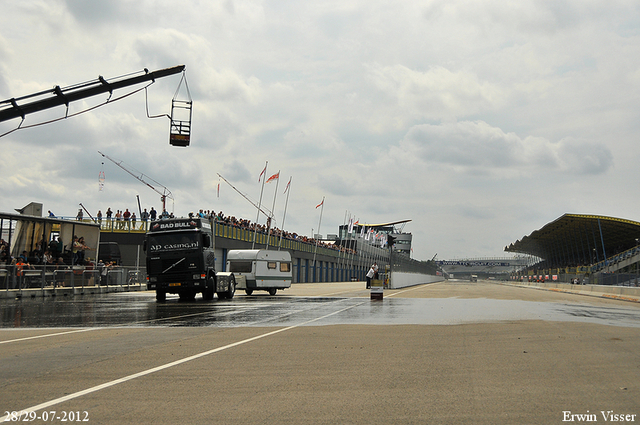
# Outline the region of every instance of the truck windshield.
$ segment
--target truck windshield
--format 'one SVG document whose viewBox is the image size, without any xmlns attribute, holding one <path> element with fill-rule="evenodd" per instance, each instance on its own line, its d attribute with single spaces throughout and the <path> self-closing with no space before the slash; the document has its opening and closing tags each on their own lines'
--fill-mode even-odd
<svg viewBox="0 0 640 425">
<path fill-rule="evenodd" d="M 148 245 L 150 253 L 155 253 L 167 251 L 186 250 L 196 249 L 200 247 L 200 232 L 183 232 L 184 233 L 149 234 Z"/>
</svg>

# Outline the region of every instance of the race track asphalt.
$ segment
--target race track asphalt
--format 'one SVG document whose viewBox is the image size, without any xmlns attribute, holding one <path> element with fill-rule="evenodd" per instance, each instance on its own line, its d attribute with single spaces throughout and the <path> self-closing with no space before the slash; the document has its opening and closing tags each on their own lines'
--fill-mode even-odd
<svg viewBox="0 0 640 425">
<path fill-rule="evenodd" d="M 126 324 L 80 325 L 58 327 L 20 326 L 21 321 L 4 320 L 0 332 L 0 414 L 32 408 L 37 419 L 29 423 L 42 423 L 46 411 L 48 423 L 62 422 L 72 414 L 96 424 L 540 424 L 558 424 L 595 415 L 598 422 L 604 422 L 603 413 L 612 412 L 640 423 L 640 304 L 501 285 L 490 282 L 447 282 L 386 291 L 383 301 L 371 301 L 362 283 L 298 284 L 274 297 L 262 296 L 247 297 L 240 293 L 232 300 L 211 307 L 255 309 L 269 315 L 269 303 L 280 303 L 278 320 L 264 325 L 244 322 L 210 323 L 200 318 L 193 327 L 184 316 L 179 323 Z M 166 304 L 200 314 L 209 304 L 182 305 L 171 299 Z M 133 294 L 141 305 L 155 302 L 152 293 Z M 108 299 L 111 304 L 130 295 L 111 294 L 94 302 Z"/>
</svg>

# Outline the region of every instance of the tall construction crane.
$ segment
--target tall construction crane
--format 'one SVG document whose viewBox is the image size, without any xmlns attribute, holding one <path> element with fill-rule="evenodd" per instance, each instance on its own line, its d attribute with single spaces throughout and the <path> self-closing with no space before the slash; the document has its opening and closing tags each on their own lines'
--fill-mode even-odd
<svg viewBox="0 0 640 425">
<path fill-rule="evenodd" d="M 99 151 L 98 152 L 100 155 L 109 160 L 132 176 L 153 190 L 161 196 L 163 211 L 166 209 L 166 198 L 174 200 L 172 193 L 169 189 L 150 177 L 142 173 L 137 174 L 130 170 L 121 163 L 124 161 L 117 161 L 103 153 Z M 162 192 L 154 186 L 147 181 L 148 180 L 154 183 L 158 186 L 162 187 L 163 191 Z"/>
</svg>

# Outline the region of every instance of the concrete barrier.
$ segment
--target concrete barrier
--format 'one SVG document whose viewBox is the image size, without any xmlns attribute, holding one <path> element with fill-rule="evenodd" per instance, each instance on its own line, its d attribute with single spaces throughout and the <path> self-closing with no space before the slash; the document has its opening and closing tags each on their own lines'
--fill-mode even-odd
<svg viewBox="0 0 640 425">
<path fill-rule="evenodd" d="M 444 276 L 428 275 L 418 273 L 398 272 L 392 271 L 389 284 L 389 288 L 393 289 L 397 289 L 421 284 L 436 283 L 434 282 L 444 281 Z"/>
<path fill-rule="evenodd" d="M 616 299 L 627 301 L 640 302 L 640 287 L 630 287 L 603 285 L 574 285 L 566 283 L 561 283 L 547 282 L 543 283 L 531 282 L 501 282 L 505 284 L 522 287 L 531 287 L 548 290 L 562 292 Z"/>
</svg>

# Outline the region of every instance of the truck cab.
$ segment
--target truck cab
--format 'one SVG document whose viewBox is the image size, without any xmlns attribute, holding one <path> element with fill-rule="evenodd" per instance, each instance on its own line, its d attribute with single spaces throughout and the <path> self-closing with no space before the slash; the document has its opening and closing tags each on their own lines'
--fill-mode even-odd
<svg viewBox="0 0 640 425">
<path fill-rule="evenodd" d="M 217 293 L 219 299 L 229 299 L 233 297 L 235 292 L 235 279 L 232 273 L 215 272 L 215 242 L 213 230 L 215 223 L 203 218 L 169 219 L 152 222 L 146 237 L 144 247 L 147 257 L 148 290 L 156 290 L 156 299 L 160 302 L 166 301 L 166 293 L 178 294 L 181 300 L 193 300 L 197 293 L 202 293 L 204 300 L 212 300 Z"/>
</svg>

